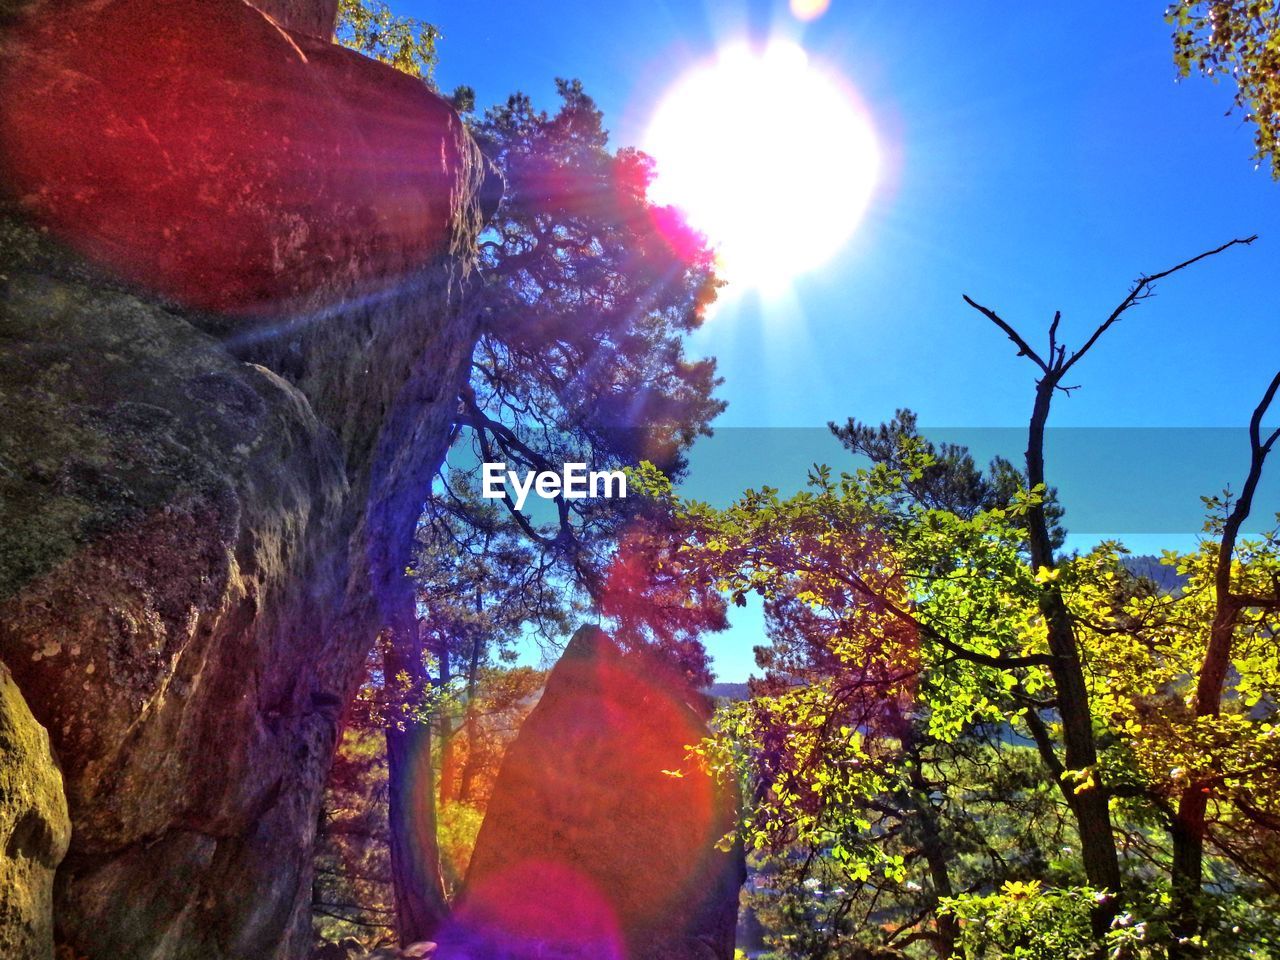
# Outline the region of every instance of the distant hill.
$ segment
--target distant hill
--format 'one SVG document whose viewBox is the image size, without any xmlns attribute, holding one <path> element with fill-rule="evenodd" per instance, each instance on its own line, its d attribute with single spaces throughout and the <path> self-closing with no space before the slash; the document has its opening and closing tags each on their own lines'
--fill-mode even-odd
<svg viewBox="0 0 1280 960">
<path fill-rule="evenodd" d="M 749 698 L 748 683 L 714 683 L 704 691 L 713 698 L 722 698 L 730 700 L 743 700 Z"/>
<path fill-rule="evenodd" d="M 1185 585 L 1187 578 L 1179 573 L 1172 567 L 1161 564 L 1159 557 L 1148 555 L 1123 557 L 1121 562 L 1131 574 L 1151 580 L 1162 592 L 1169 593 L 1177 592 Z"/>
</svg>

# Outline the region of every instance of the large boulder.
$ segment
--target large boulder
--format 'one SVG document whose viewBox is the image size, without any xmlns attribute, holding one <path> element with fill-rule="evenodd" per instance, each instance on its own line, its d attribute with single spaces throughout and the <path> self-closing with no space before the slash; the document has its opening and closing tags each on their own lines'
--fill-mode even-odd
<svg viewBox="0 0 1280 960">
<path fill-rule="evenodd" d="M 282 312 L 311 314 L 336 305 L 352 285 L 375 291 L 448 247 L 469 181 L 460 175 L 461 120 L 420 81 L 320 38 L 288 32 L 241 0 L 104 0 L 97 2 L 46 0 L 0 38 L 0 189 L 19 202 L 27 215 L 85 256 L 124 279 L 190 308 L 279 319 Z"/>
<path fill-rule="evenodd" d="M 51 907 L 54 871 L 66 852 L 71 832 L 61 774 L 52 754 L 47 731 L 36 721 L 6 667 L 0 663 L 0 892 L 0 955 L 15 960 L 48 960 L 53 954 Z"/>
<path fill-rule="evenodd" d="M 739 891 L 746 874 L 740 846 L 723 842 L 735 829 L 737 791 L 718 783 L 686 755 L 707 733 L 707 701 L 663 665 L 640 653 L 622 654 L 612 640 L 596 627 L 579 629 L 549 677 L 545 691 L 505 757 L 472 858 L 464 892 L 450 928 L 441 935 L 440 960 L 732 960 Z"/>
<path fill-rule="evenodd" d="M 0 41 L 0 235 L 0 654 L 61 758 L 74 834 L 54 886 L 58 937 L 89 960 L 264 960 L 305 956 L 310 937 L 311 844 L 340 712 L 356 690 L 364 656 L 378 631 L 413 609 L 405 568 L 426 484 L 442 459 L 477 328 L 460 301 L 483 211 L 487 167 L 455 113 L 421 84 L 384 66 L 282 28 L 239 0 L 49 0 Z"/>
<path fill-rule="evenodd" d="M 253 0 L 253 5 L 267 14 L 280 25 L 291 31 L 306 34 L 327 40 L 333 36 L 339 5 L 338 0 Z"/>
</svg>

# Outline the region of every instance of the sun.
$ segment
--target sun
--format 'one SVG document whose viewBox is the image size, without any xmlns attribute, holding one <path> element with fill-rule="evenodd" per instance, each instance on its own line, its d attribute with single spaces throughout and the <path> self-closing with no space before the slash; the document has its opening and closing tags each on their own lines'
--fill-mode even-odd
<svg viewBox="0 0 1280 960">
<path fill-rule="evenodd" d="M 881 158 L 871 121 L 843 82 L 815 66 L 799 46 L 779 42 L 757 51 L 744 45 L 724 49 L 714 61 L 690 72 L 673 86 L 657 107 L 643 145 L 656 162 L 656 176 L 650 194 L 654 201 L 683 209 L 691 225 L 703 232 L 716 249 L 720 274 L 734 286 L 767 289 L 783 288 L 796 276 L 824 264 L 845 244 L 863 216 L 876 185 Z"/>
</svg>

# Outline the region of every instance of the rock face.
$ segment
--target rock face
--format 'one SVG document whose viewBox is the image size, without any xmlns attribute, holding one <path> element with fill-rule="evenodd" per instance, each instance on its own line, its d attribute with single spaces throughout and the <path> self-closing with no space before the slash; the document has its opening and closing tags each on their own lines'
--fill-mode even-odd
<svg viewBox="0 0 1280 960">
<path fill-rule="evenodd" d="M 325 40 L 331 39 L 334 31 L 338 8 L 338 0 L 254 0 L 253 5 L 269 15 L 279 24 L 292 32 L 302 33 Z"/>
<path fill-rule="evenodd" d="M 31 217 L 73 248 L 125 279 L 194 309 L 269 316 L 327 309 L 349 284 L 379 286 L 437 254 L 450 241 L 451 214 L 460 201 L 458 117 L 421 82 L 321 39 L 287 33 L 256 9 L 236 0 L 110 0 L 84 3 L 50 0 L 56 12 L 36 5 L 22 24 L 6 32 L 0 48 L 0 161 L 6 189 Z"/>
<path fill-rule="evenodd" d="M 71 832 L 61 775 L 52 755 L 47 731 L 37 723 L 7 669 L 0 663 L 0 892 L 0 956 L 46 960 L 54 955 L 51 907 L 54 870 L 66 851 Z"/>
<path fill-rule="evenodd" d="M 74 835 L 54 885 L 58 937 L 89 960 L 263 960 L 304 956 L 309 941 L 310 845 L 339 718 L 377 631 L 413 609 L 404 569 L 426 481 L 440 461 L 476 329 L 458 300 L 482 216 L 486 165 L 455 114 L 439 99 L 385 67 L 283 30 L 238 0 L 60 3 L 45 21 L 36 12 L 0 44 L 0 188 L 10 188 L 0 216 L 0 654 L 62 761 Z M 149 17 L 178 39 L 213 29 L 218 57 L 190 66 L 139 44 L 158 35 Z M 227 145 L 185 142 L 209 120 L 253 123 Z M 64 106 L 80 125 L 73 157 L 57 157 L 65 123 L 36 122 Z M 67 90 L 108 107 L 101 115 L 70 103 Z"/>
<path fill-rule="evenodd" d="M 576 634 L 549 678 L 544 694 L 506 755 L 472 858 L 466 888 L 451 928 L 441 935 L 440 960 L 542 960 L 732 960 L 739 891 L 745 873 L 741 848 L 723 852 L 715 845 L 734 826 L 736 797 L 688 760 L 686 747 L 706 735 L 706 705 L 663 667 L 637 654 L 624 655 L 598 628 L 584 627 Z"/>
</svg>

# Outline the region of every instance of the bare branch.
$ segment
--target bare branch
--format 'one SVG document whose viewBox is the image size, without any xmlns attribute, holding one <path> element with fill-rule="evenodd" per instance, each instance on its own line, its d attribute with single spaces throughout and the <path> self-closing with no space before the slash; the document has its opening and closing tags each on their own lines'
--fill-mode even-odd
<svg viewBox="0 0 1280 960">
<path fill-rule="evenodd" d="M 1236 245 L 1251 245 L 1257 238 L 1257 234 L 1244 238 L 1234 239 L 1214 249 L 1202 253 L 1172 267 L 1153 274 L 1140 276 L 1126 296 L 1079 350 L 1075 351 L 1066 362 L 1055 365 L 1059 376 L 1063 374 L 1087 353 L 1105 332 L 1134 304 L 1151 295 L 1151 290 L 1154 283 L 1205 259 L 1218 254 Z"/>
<path fill-rule="evenodd" d="M 517 509 L 509 497 L 503 497 L 502 502 L 508 513 L 521 529 L 527 537 L 544 547 L 554 547 L 558 542 L 554 539 L 545 537 L 534 527 L 526 516 Z M 476 419 L 466 421 L 474 428 L 486 462 L 491 461 L 492 455 L 486 430 L 488 423 L 486 418 L 480 413 Z"/>
<path fill-rule="evenodd" d="M 1261 478 L 1266 458 L 1280 431 L 1273 433 L 1264 443 L 1261 438 L 1261 422 L 1280 387 L 1280 372 L 1277 372 L 1254 411 L 1249 428 L 1251 452 L 1249 471 L 1240 496 L 1224 523 L 1215 572 L 1215 614 L 1196 685 L 1195 708 L 1196 716 L 1215 716 L 1219 713 L 1224 685 L 1230 664 L 1233 637 L 1239 613 L 1247 604 L 1246 599 L 1231 594 L 1231 570 L 1238 533 L 1251 512 L 1254 494 Z"/>
<path fill-rule="evenodd" d="M 1250 448 L 1250 468 L 1240 496 L 1225 523 L 1219 552 L 1215 583 L 1220 601 L 1227 600 L 1229 596 L 1231 564 L 1239 531 L 1251 512 L 1253 499 L 1268 455 L 1280 434 L 1280 430 L 1274 431 L 1264 442 L 1261 437 L 1261 424 L 1280 387 L 1280 370 L 1273 378 L 1251 417 L 1249 426 Z"/>
<path fill-rule="evenodd" d="M 888 612 L 900 621 L 918 630 L 960 660 L 1000 669 L 1010 669 L 1035 666 L 1052 666 L 1053 657 L 1046 654 L 1030 654 L 1017 656 L 988 654 L 965 647 L 946 636 L 929 624 L 922 622 L 909 611 L 901 607 L 872 587 L 859 575 L 850 571 L 836 576 Z"/>
<path fill-rule="evenodd" d="M 1049 343 L 1048 356 L 1049 354 L 1049 362 L 1053 364 L 1060 359 L 1061 352 L 1066 349 L 1058 346 L 1056 337 L 1061 318 L 1061 312 L 1059 309 L 1055 314 L 1050 326 L 1048 339 Z"/>
<path fill-rule="evenodd" d="M 1050 772 L 1061 790 L 1065 787 L 1063 778 L 1066 768 L 1058 756 L 1048 729 L 1036 709 L 1031 709 L 1022 714 L 1043 763 Z"/>
<path fill-rule="evenodd" d="M 1027 356 L 1034 362 L 1047 374 L 1049 370 L 1048 365 L 1013 327 L 992 310 L 976 302 L 966 294 L 962 296 L 965 302 L 985 316 L 1000 328 L 1019 349 L 1019 356 Z M 1057 322 L 1055 318 L 1055 328 Z"/>
</svg>

